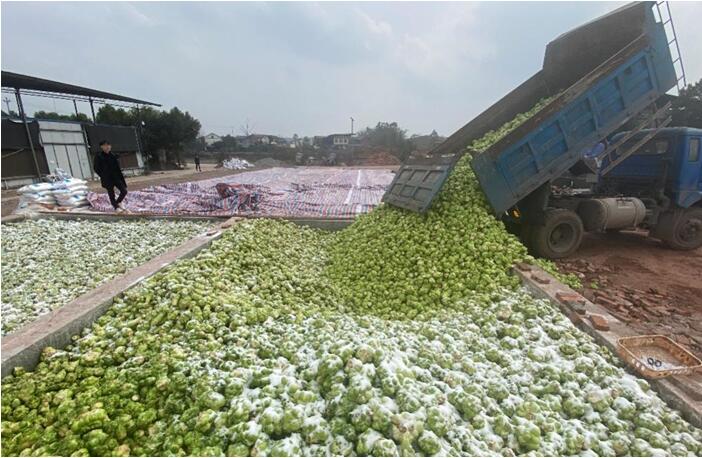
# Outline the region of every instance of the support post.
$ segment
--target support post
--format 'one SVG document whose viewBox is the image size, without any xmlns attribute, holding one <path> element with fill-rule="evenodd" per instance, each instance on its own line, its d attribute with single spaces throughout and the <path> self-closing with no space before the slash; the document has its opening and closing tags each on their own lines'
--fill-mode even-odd
<svg viewBox="0 0 702 458">
<path fill-rule="evenodd" d="M 41 178 L 41 171 L 38 162 L 35 149 L 31 135 L 23 105 L 19 88 L 15 88 L 15 95 L 16 95 L 19 113 L 25 127 L 27 138 L 29 143 L 36 172 L 37 178 Z"/>
<path fill-rule="evenodd" d="M 95 114 L 93 101 L 92 97 L 89 97 L 89 101 L 92 115 L 92 120 L 94 125 L 96 123 L 96 119 Z"/>
<path fill-rule="evenodd" d="M 86 149 L 88 161 L 90 165 L 91 180 L 96 180 L 96 175 L 94 169 L 94 157 L 90 149 L 90 146 L 85 127 L 87 123 L 81 122 L 81 130 L 84 142 L 84 145 Z M 77 104 L 75 99 L 73 99 L 74 109 L 75 107 L 76 119 L 79 113 L 77 108 Z"/>
<path fill-rule="evenodd" d="M 141 153 L 144 164 L 144 175 L 149 175 L 150 172 L 149 155 L 145 150 L 143 141 L 142 130 L 142 123 L 141 110 L 139 104 L 136 105 L 137 121 L 136 131 L 137 137 L 137 143 Z"/>
</svg>

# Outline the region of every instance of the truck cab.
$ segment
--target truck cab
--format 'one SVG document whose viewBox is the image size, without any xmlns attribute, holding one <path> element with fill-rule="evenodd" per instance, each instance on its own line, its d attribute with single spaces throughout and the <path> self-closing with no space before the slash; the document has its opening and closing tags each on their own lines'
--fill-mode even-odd
<svg viewBox="0 0 702 458">
<path fill-rule="evenodd" d="M 586 169 L 595 172 L 583 174 L 588 178 L 578 180 L 572 174 L 544 184 L 539 192 L 520 206 L 523 213 L 531 214 L 532 220 L 521 221 L 520 235 L 536 254 L 543 257 L 556 258 L 568 256 L 577 249 L 584 232 L 608 232 L 632 229 L 648 229 L 649 235 L 662 241 L 672 249 L 691 250 L 702 246 L 702 129 L 683 127 L 643 129 L 636 132 L 626 131 L 614 134 L 605 141 L 605 148 L 618 143 L 621 150 L 636 150 L 612 168 L 607 157 Z M 586 170 L 583 166 L 575 169 Z"/>
<path fill-rule="evenodd" d="M 614 197 L 625 196 L 638 199 L 644 204 L 646 211 L 645 217 L 637 226 L 650 230 L 650 235 L 662 240 L 671 247 L 677 249 L 694 249 L 702 245 L 702 129 L 683 127 L 661 128 L 652 139 L 647 142 L 634 153 L 604 176 L 601 176 L 596 187 L 596 194 L 603 197 Z M 629 141 L 633 143 L 647 134 L 648 130 L 643 130 L 632 137 Z M 626 133 L 620 133 L 612 136 L 611 141 L 615 142 Z"/>
<path fill-rule="evenodd" d="M 702 200 L 702 129 L 682 127 L 662 128 L 654 137 L 605 176 L 600 177 L 598 187 L 601 193 L 615 195 L 627 195 L 647 199 L 657 199 L 658 205 L 688 208 L 699 204 Z M 634 136 L 629 142 L 634 143 L 641 137 L 645 136 L 648 131 L 644 130 Z M 620 133 L 613 136 L 610 141 L 615 142 L 626 133 Z"/>
</svg>

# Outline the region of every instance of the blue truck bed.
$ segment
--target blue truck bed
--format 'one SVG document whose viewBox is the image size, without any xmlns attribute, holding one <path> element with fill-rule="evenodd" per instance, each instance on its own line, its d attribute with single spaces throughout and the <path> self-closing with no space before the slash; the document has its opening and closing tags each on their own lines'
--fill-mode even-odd
<svg viewBox="0 0 702 458">
<path fill-rule="evenodd" d="M 471 164 L 495 214 L 503 213 L 545 183 L 559 176 L 579 161 L 584 150 L 614 132 L 676 85 L 677 77 L 663 24 L 653 15 L 654 2 L 635 2 L 563 35 L 548 45 L 543 69 L 450 137 L 427 156 L 415 163 L 411 160 L 402 166 L 383 199 L 390 204 L 417 211 L 426 211 L 448 175 L 455 160 L 446 159 L 461 154 L 471 142 L 531 108 L 542 98 L 557 95 L 551 102 L 534 116 L 481 154 L 474 154 Z"/>
</svg>

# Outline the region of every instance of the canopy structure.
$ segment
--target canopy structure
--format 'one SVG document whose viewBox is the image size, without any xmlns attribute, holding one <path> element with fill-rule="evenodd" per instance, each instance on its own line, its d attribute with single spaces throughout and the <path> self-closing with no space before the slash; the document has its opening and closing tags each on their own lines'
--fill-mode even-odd
<svg viewBox="0 0 702 458">
<path fill-rule="evenodd" d="M 1 79 L 3 88 L 8 88 L 21 90 L 23 94 L 76 100 L 115 101 L 141 105 L 161 106 L 160 104 L 84 87 L 7 71 L 2 71 Z"/>
<path fill-rule="evenodd" d="M 76 114 L 78 115 L 77 101 L 89 102 L 91 110 L 93 125 L 96 118 L 95 114 L 94 103 L 131 107 L 136 107 L 138 111 L 140 106 L 153 106 L 160 107 L 161 105 L 156 103 L 116 94 L 80 86 L 2 70 L 1 79 L 2 92 L 14 93 L 16 99 L 19 115 L 23 122 L 34 165 L 35 172 L 37 177 L 41 177 L 41 170 L 36 151 L 36 146 L 31 134 L 22 100 L 23 95 L 43 97 L 57 99 L 72 100 Z"/>
</svg>

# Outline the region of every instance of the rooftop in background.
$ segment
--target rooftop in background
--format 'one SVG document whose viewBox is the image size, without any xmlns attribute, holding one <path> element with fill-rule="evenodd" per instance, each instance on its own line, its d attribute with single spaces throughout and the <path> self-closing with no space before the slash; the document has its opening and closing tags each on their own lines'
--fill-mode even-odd
<svg viewBox="0 0 702 458">
<path fill-rule="evenodd" d="M 23 90 L 27 95 L 35 95 L 32 91 L 47 93 L 45 92 L 70 96 L 78 96 L 95 99 L 95 101 L 101 100 L 107 100 L 118 101 L 142 105 L 161 106 L 160 104 L 93 89 L 46 79 L 6 71 L 2 71 L 1 78 L 1 84 L 3 88 L 10 88 Z"/>
</svg>

